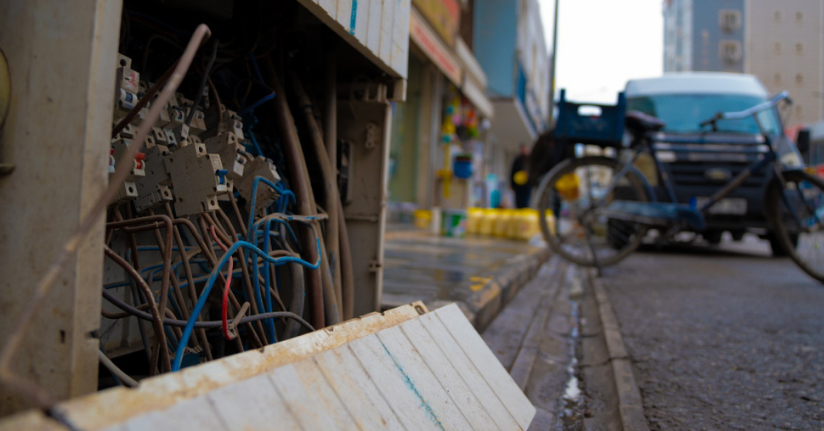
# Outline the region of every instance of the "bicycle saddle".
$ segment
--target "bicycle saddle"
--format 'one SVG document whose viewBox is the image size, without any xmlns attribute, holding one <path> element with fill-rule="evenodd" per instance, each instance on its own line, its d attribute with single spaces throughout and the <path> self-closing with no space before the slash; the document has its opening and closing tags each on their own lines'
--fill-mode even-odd
<svg viewBox="0 0 824 431">
<path fill-rule="evenodd" d="M 642 134 L 648 132 L 658 131 L 662 129 L 666 126 L 665 122 L 653 116 L 637 111 L 628 111 L 625 116 L 625 126 L 634 133 L 640 133 Z"/>
</svg>

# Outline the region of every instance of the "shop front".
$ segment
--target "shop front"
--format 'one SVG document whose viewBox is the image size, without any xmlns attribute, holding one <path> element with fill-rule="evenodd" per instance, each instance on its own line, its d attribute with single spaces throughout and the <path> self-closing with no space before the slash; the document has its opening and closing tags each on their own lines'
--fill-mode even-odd
<svg viewBox="0 0 824 431">
<path fill-rule="evenodd" d="M 473 206 L 487 206 L 493 203 L 487 180 L 489 174 L 503 174 L 494 159 L 496 143 L 489 140 L 489 131 L 494 113 L 492 104 L 486 96 L 487 79 L 471 48 L 458 33 L 461 16 L 472 16 L 471 12 L 454 0 L 421 1 L 413 0 L 410 21 L 410 47 L 407 95 L 407 102 L 394 104 L 392 146 L 390 152 L 389 200 L 397 221 L 403 221 L 416 209 L 440 209 L 461 210 Z"/>
</svg>

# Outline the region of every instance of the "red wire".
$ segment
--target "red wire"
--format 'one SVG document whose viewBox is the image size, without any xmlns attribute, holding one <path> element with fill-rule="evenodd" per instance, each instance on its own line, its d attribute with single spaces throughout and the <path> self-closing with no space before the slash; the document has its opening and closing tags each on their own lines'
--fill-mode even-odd
<svg viewBox="0 0 824 431">
<path fill-rule="evenodd" d="M 228 273 L 222 299 L 222 328 L 224 337 L 228 340 L 232 340 L 233 338 L 228 329 L 228 299 L 233 273 L 233 260 L 230 256 L 228 263 Z M 214 224 L 211 227 L 211 235 L 220 248 L 226 253 L 229 249 L 218 239 Z"/>
</svg>

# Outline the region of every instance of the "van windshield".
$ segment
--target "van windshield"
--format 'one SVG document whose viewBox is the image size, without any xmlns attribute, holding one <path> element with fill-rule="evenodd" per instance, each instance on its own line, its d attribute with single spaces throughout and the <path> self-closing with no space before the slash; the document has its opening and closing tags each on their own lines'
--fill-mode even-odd
<svg viewBox="0 0 824 431">
<path fill-rule="evenodd" d="M 702 131 L 699 124 L 720 112 L 733 112 L 745 110 L 767 100 L 761 97 L 738 95 L 700 94 L 679 94 L 675 95 L 658 95 L 627 98 L 627 110 L 636 110 L 656 117 L 666 122 L 665 131 L 673 133 L 693 133 Z M 718 131 L 748 134 L 760 134 L 756 121 L 751 117 L 740 120 L 722 120 L 717 123 Z M 774 110 L 761 111 L 758 115 L 762 125 L 769 134 L 777 134 L 779 130 L 778 122 Z M 707 126 L 703 131 L 710 130 Z"/>
</svg>

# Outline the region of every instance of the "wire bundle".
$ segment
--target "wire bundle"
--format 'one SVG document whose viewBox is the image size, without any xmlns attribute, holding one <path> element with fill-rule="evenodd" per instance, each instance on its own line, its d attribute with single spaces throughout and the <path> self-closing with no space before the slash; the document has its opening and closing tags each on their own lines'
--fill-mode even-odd
<svg viewBox="0 0 824 431">
<path fill-rule="evenodd" d="M 245 226 L 240 225 L 242 218 L 239 212 L 235 214 L 236 225 L 247 234 L 238 234 L 236 226 L 222 209 L 197 216 L 198 230 L 189 218 L 174 218 L 170 204 L 166 206 L 167 216 L 149 216 L 123 219 L 119 208 L 113 209 L 107 237 L 112 242 L 115 230 L 122 231 L 118 238 L 129 245 L 122 258 L 107 247 L 107 256 L 124 269 L 129 280 L 103 286 L 103 298 L 124 312 L 117 314 L 104 312 L 104 317 L 111 318 L 135 317 L 154 322 L 156 346 L 149 350 L 145 330 L 141 332 L 147 350 L 153 351 L 151 375 L 159 371 L 178 371 L 187 352 L 201 352 L 206 360 L 213 359 L 212 349 L 205 333 L 192 337 L 194 331 L 218 328 L 225 341 L 234 341 L 238 351 L 261 347 L 296 334 L 284 327 L 276 329 L 275 319 L 291 319 L 310 330 L 314 329 L 302 318 L 303 310 L 288 309 L 281 300 L 278 268 L 286 264 L 297 264 L 309 270 L 319 270 L 322 258 L 314 262 L 305 261 L 292 247 L 301 248 L 292 224 L 301 224 L 315 233 L 315 246 L 320 247 L 318 224 L 325 216 L 299 216 L 286 213 L 290 200 L 294 202 L 294 194 L 281 184 L 257 176 L 254 183 L 251 206 Z M 279 198 L 255 220 L 255 198 L 260 183 L 277 191 Z M 135 304 L 131 306 L 110 292 L 119 288 L 140 287 L 132 297 Z M 161 254 L 162 261 L 141 267 L 140 262 L 145 256 Z M 219 316 L 215 316 L 206 305 L 211 302 L 220 302 Z M 151 238 L 153 233 L 154 245 L 138 244 L 138 238 Z M 246 302 L 251 313 L 247 316 L 239 315 Z M 168 362 L 170 355 L 162 352 L 174 352 L 174 359 Z M 223 287 L 213 292 L 216 283 Z M 155 368 L 162 358 L 161 370 Z M 165 240 L 160 230 L 167 230 Z M 173 237 L 178 246 L 170 245 Z"/>
</svg>

